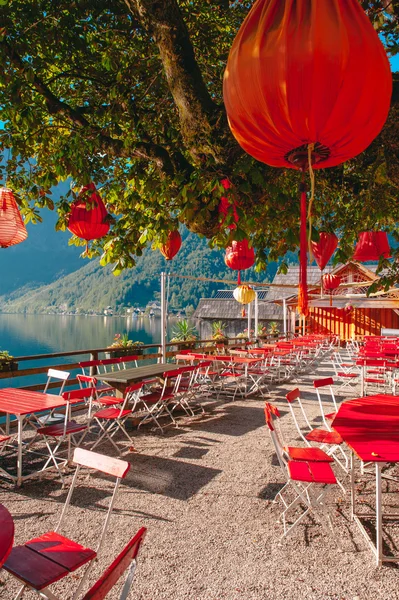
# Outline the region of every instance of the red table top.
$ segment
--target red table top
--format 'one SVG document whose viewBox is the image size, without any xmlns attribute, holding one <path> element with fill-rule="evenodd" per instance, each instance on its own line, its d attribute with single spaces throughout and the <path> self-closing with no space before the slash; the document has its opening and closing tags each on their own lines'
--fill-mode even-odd
<svg viewBox="0 0 399 600">
<path fill-rule="evenodd" d="M 333 429 L 338 432 L 346 443 L 363 462 L 399 462 L 399 396 L 379 394 L 355 399 L 342 403 L 332 424 Z"/>
<path fill-rule="evenodd" d="M 14 537 L 14 523 L 12 517 L 6 507 L 0 504 L 0 567 L 3 565 L 9 554 L 12 548 Z"/>
<path fill-rule="evenodd" d="M 68 403 L 60 396 L 52 394 L 45 394 L 38 392 L 14 388 L 7 388 L 0 390 L 0 412 L 16 415 L 22 415 L 49 410 L 59 407 L 65 406 Z"/>
</svg>

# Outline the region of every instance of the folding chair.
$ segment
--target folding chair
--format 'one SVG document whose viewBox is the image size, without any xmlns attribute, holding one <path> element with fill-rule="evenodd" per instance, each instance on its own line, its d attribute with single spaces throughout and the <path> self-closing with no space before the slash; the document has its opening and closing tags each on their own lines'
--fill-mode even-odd
<svg viewBox="0 0 399 600">
<path fill-rule="evenodd" d="M 351 387 L 355 387 L 360 381 L 360 372 L 356 365 L 348 364 L 344 363 L 338 354 L 335 351 L 332 355 L 332 362 L 336 377 L 341 384 L 339 389 L 343 388 L 347 386 Z"/>
<path fill-rule="evenodd" d="M 94 394 L 91 395 L 88 407 L 88 419 L 90 420 L 92 416 L 93 405 L 96 405 L 100 407 L 109 406 L 117 406 L 123 402 L 123 398 L 119 398 L 115 396 L 110 395 L 100 395 L 105 392 L 100 389 L 97 385 L 97 379 L 93 376 L 84 375 L 78 374 L 77 379 L 81 388 L 81 389 L 94 388 Z M 108 389 L 115 391 L 112 387 Z"/>
<path fill-rule="evenodd" d="M 70 374 L 69 372 L 53 369 L 50 368 L 47 373 L 47 381 L 43 393 L 47 393 L 49 389 L 51 389 L 55 387 L 52 380 L 59 382 L 60 388 L 58 394 L 62 395 L 65 386 Z"/>
<path fill-rule="evenodd" d="M 299 389 L 297 388 L 286 394 L 286 397 L 294 424 L 301 438 L 307 446 L 311 446 L 311 442 L 321 444 L 321 448 L 326 450 L 326 452 L 334 457 L 336 461 L 343 470 L 348 474 L 349 468 L 349 460 L 342 448 L 343 441 L 340 435 L 336 432 L 331 430 L 328 426 L 325 428 L 313 427 L 310 422 L 302 402 Z M 302 416 L 301 420 L 303 423 L 302 427 L 297 418 L 294 408 L 294 404 L 298 405 Z M 344 461 L 344 463 L 338 458 L 337 453 L 339 453 Z"/>
<path fill-rule="evenodd" d="M 125 428 L 125 422 L 132 414 L 132 408 L 128 408 L 128 403 L 133 401 L 135 407 L 140 398 L 140 394 L 143 384 L 140 382 L 127 388 L 123 402 L 120 407 L 108 407 L 101 410 L 94 414 L 93 420 L 100 426 L 101 434 L 97 441 L 92 445 L 91 450 L 97 447 L 102 441 L 106 439 L 111 443 L 119 454 L 120 450 L 115 442 L 113 438 L 120 429 L 130 443 L 132 451 L 134 451 L 134 444 L 133 440 Z"/>
<path fill-rule="evenodd" d="M 64 398 L 68 402 L 65 409 L 64 422 L 50 425 L 37 429 L 37 437 L 43 439 L 49 453 L 49 457 L 45 464 L 39 472 L 44 472 L 52 461 L 60 476 L 63 486 L 65 482 L 60 467 L 64 466 L 70 462 L 71 456 L 71 450 L 72 442 L 75 447 L 81 444 L 88 430 L 88 425 L 85 423 L 78 423 L 71 419 L 71 404 L 75 404 L 84 401 L 90 401 L 95 392 L 95 388 L 85 388 L 62 393 Z M 66 458 L 61 456 L 59 452 L 61 445 L 67 441 L 67 454 Z M 76 439 L 77 434 L 82 434 L 78 442 Z M 54 441 L 54 447 L 51 446 L 50 440 Z"/>
<path fill-rule="evenodd" d="M 81 600 L 103 600 L 118 581 L 125 571 L 129 568 L 129 571 L 120 595 L 118 600 L 127 600 L 133 581 L 137 565 L 137 558 L 146 534 L 147 529 L 143 527 L 136 534 L 93 586 L 84 596 Z"/>
<path fill-rule="evenodd" d="M 99 372 L 99 368 L 101 365 L 101 360 L 93 360 L 89 361 L 86 361 L 78 363 L 82 370 L 82 377 L 86 376 L 95 377 L 96 372 Z M 97 396 L 104 394 L 108 394 L 115 393 L 115 389 L 107 384 L 99 384 L 96 379 L 96 384 Z M 79 375 L 76 377 L 79 378 Z"/>
<path fill-rule="evenodd" d="M 302 448 L 289 450 L 283 447 L 276 432 L 274 424 L 274 417 L 279 417 L 278 410 L 269 403 L 265 403 L 265 419 L 277 456 L 279 464 L 284 474 L 286 482 L 282 489 L 276 495 L 281 501 L 284 507 L 280 517 L 283 524 L 283 539 L 310 511 L 318 516 L 324 528 L 326 518 L 332 531 L 332 525 L 330 516 L 323 503 L 323 499 L 327 490 L 330 486 L 338 483 L 330 463 L 329 457 L 324 453 L 315 460 L 309 460 L 306 456 L 306 451 L 311 449 Z M 288 515 L 293 509 L 302 508 L 302 512 L 292 523 L 287 520 Z M 289 492 L 293 492 L 293 498 L 288 496 Z M 320 485 L 324 487 L 320 490 L 316 488 Z"/>
<path fill-rule="evenodd" d="M 334 382 L 333 378 L 329 377 L 312 381 L 315 389 L 318 399 L 321 415 L 325 426 L 328 430 L 332 430 L 328 422 L 334 419 L 338 410 L 338 406 L 335 397 L 333 389 Z M 335 411 L 326 413 L 324 407 L 320 391 L 323 387 L 323 393 L 327 387 L 329 394 L 334 410 Z"/>
<path fill-rule="evenodd" d="M 72 600 L 77 599 L 84 584 L 95 559 L 101 551 L 121 479 L 125 478 L 130 468 L 130 463 L 79 448 L 74 451 L 73 461 L 77 466 L 61 515 L 60 520 L 55 530 L 46 533 L 19 546 L 13 548 L 3 567 L 9 573 L 23 583 L 14 600 L 20 599 L 26 588 L 30 589 L 42 598 L 50 600 L 59 600 L 48 587 L 86 564 L 86 569 Z M 85 547 L 71 539 L 60 534 L 61 526 L 65 518 L 80 470 L 83 467 L 96 470 L 116 478 L 115 486 L 103 527 L 96 550 Z"/>
<path fill-rule="evenodd" d="M 44 394 L 49 393 L 49 389 L 53 389 L 58 386 L 53 384 L 57 382 L 60 387 L 59 388 L 58 394 L 62 395 L 64 389 L 67 381 L 71 373 L 68 372 L 50 368 L 47 372 L 47 380 L 43 392 Z M 28 420 L 33 427 L 42 426 L 63 422 L 63 414 L 56 413 L 56 410 L 52 410 L 47 414 L 41 416 L 33 415 Z"/>
</svg>

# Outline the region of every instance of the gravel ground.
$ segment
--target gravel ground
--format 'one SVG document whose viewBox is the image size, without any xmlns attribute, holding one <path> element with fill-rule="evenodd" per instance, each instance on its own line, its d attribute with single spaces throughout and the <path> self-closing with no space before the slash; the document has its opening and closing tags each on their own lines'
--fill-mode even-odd
<svg viewBox="0 0 399 600">
<path fill-rule="evenodd" d="M 280 541 L 281 526 L 277 521 L 281 506 L 272 501 L 283 480 L 264 421 L 262 399 L 249 399 L 242 401 L 208 403 L 206 416 L 182 423 L 179 429 L 170 428 L 164 435 L 144 431 L 135 437 L 139 453 L 122 456 L 133 465 L 120 489 L 103 553 L 91 574 L 90 581 L 94 581 L 141 525 L 149 528 L 130 597 L 142 600 L 166 599 L 171 600 L 399 600 L 399 571 L 396 563 L 376 568 L 372 553 L 356 525 L 350 521 L 349 497 L 335 488 L 329 503 L 333 518 L 334 534 L 327 533 L 313 517 L 306 517 L 287 539 Z M 42 481 L 27 482 L 19 491 L 5 483 L 0 483 L 0 502 L 7 506 L 15 519 L 17 544 L 55 527 L 66 494 L 54 473 L 48 473 Z M 81 474 L 64 532 L 87 546 L 94 547 L 113 485 L 111 480 Z M 272 389 L 272 397 L 283 414 L 282 423 L 286 438 L 295 443 L 296 437 L 283 395 L 297 385 L 304 391 L 307 407 L 317 416 L 316 397 L 311 388 L 313 377 L 330 374 L 329 362 L 323 361 L 312 374 L 302 376 L 298 383 L 286 383 Z M 19 585 L 3 570 L 0 574 L 0 599 L 12 599 Z M 79 575 L 75 574 L 52 588 L 63 599 L 67 599 L 77 586 Z M 365 507 L 373 503 L 373 477 L 359 479 L 358 487 Z M 398 483 L 384 482 L 385 490 L 384 501 L 391 509 L 398 504 Z M 392 550 L 399 539 L 399 530 L 392 526 L 388 531 L 387 540 Z M 113 449 L 104 444 L 99 451 L 114 455 Z M 118 598 L 118 587 L 108 595 L 110 599 Z M 33 593 L 27 592 L 23 598 L 38 598 Z M 337 476 L 342 477 L 342 471 L 336 468 Z"/>
</svg>

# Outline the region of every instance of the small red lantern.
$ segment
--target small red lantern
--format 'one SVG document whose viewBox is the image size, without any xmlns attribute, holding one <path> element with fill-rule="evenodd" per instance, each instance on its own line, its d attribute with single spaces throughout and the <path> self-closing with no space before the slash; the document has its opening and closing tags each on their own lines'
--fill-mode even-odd
<svg viewBox="0 0 399 600">
<path fill-rule="evenodd" d="M 328 262 L 332 256 L 336 249 L 338 244 L 338 240 L 337 236 L 333 233 L 324 232 L 320 232 L 319 241 L 317 242 L 311 242 L 311 249 L 315 260 L 320 270 L 324 270 Z"/>
<path fill-rule="evenodd" d="M 378 232 L 370 231 L 360 233 L 353 257 L 353 260 L 361 262 L 374 261 L 378 260 L 382 257 L 387 258 L 391 257 L 389 244 L 386 232 L 380 231 Z"/>
<path fill-rule="evenodd" d="M 69 231 L 78 237 L 88 241 L 104 237 L 110 229 L 110 225 L 107 219 L 108 213 L 104 204 L 99 194 L 96 190 L 94 183 L 90 184 L 81 188 L 78 199 L 72 204 L 67 227 Z M 87 203 L 91 203 L 91 207 L 87 207 Z"/>
<path fill-rule="evenodd" d="M 168 239 L 166 243 L 161 246 L 160 250 L 162 254 L 168 261 L 173 259 L 175 255 L 179 252 L 182 244 L 182 239 L 180 234 L 178 230 L 168 232 Z"/>
<path fill-rule="evenodd" d="M 240 283 L 240 271 L 247 269 L 253 266 L 255 261 L 255 255 L 253 247 L 249 247 L 248 239 L 245 239 L 241 241 L 233 241 L 230 247 L 226 247 L 225 260 L 225 265 L 234 270 L 238 270 L 238 283 Z"/>
<path fill-rule="evenodd" d="M 322 283 L 324 290 L 328 291 L 332 291 L 338 288 L 341 282 L 341 278 L 339 276 L 332 274 L 324 274 L 322 278 Z"/>
<path fill-rule="evenodd" d="M 0 247 L 5 248 L 20 243 L 26 239 L 28 234 L 19 211 L 18 206 L 13 193 L 11 189 L 2 187 L 0 190 Z"/>
</svg>

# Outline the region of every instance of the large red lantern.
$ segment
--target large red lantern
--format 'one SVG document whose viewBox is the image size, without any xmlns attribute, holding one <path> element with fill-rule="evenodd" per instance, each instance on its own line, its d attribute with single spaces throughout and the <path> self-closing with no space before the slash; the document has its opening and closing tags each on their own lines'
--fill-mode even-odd
<svg viewBox="0 0 399 600">
<path fill-rule="evenodd" d="M 11 189 L 2 187 L 0 189 L 0 248 L 6 248 L 20 243 L 26 239 L 28 234 L 19 211 L 18 206 L 13 193 Z"/>
<path fill-rule="evenodd" d="M 255 255 L 253 247 L 249 247 L 248 239 L 245 239 L 241 241 L 233 241 L 231 246 L 227 247 L 225 253 L 225 265 L 232 269 L 239 271 L 238 276 L 238 282 L 240 285 L 240 271 L 247 269 L 253 266 L 255 261 Z"/>
<path fill-rule="evenodd" d="M 334 253 L 336 249 L 338 244 L 338 240 L 337 236 L 333 233 L 324 232 L 320 232 L 319 237 L 319 241 L 317 242 L 311 241 L 311 249 L 315 260 L 320 270 L 324 270 L 328 262 Z"/>
<path fill-rule="evenodd" d="M 224 78 L 224 99 L 231 129 L 238 142 L 250 155 L 269 165 L 299 169 L 332 167 L 352 158 L 364 150 L 382 129 L 389 110 L 392 86 L 389 62 L 378 36 L 357 0 L 257 0 L 238 32 L 231 49 Z M 300 281 L 300 313 L 307 315 L 307 287 L 306 190 L 301 186 Z"/>
<path fill-rule="evenodd" d="M 389 258 L 391 257 L 389 244 L 386 232 L 381 231 L 375 232 L 374 230 L 360 233 L 353 257 L 353 260 L 361 262 L 374 261 L 378 261 L 381 257 L 385 258 Z"/>
<path fill-rule="evenodd" d="M 174 230 L 169 232 L 167 242 L 161 246 L 160 250 L 162 254 L 168 261 L 173 259 L 180 249 L 182 244 L 182 239 L 180 234 L 178 230 Z"/>
<path fill-rule="evenodd" d="M 108 233 L 110 226 L 108 219 L 108 213 L 104 204 L 99 194 L 96 190 L 94 183 L 90 184 L 81 188 L 78 199 L 72 204 L 67 227 L 69 231 L 78 237 L 88 241 L 104 237 Z"/>
</svg>

